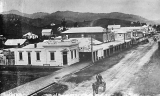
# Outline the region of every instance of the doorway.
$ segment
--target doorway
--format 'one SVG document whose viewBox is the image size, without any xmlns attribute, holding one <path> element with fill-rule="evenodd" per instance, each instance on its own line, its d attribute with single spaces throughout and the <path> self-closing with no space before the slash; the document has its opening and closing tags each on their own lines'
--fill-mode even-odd
<svg viewBox="0 0 160 96">
<path fill-rule="evenodd" d="M 67 61 L 68 63 L 67 58 L 67 52 L 63 52 L 63 65 L 67 65 Z"/>
<path fill-rule="evenodd" d="M 31 65 L 31 54 L 32 53 L 28 52 L 28 64 Z"/>
</svg>

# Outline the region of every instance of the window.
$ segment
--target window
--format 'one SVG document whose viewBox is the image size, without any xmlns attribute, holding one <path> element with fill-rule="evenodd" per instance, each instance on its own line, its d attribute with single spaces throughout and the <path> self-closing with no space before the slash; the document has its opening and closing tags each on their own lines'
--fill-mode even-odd
<svg viewBox="0 0 160 96">
<path fill-rule="evenodd" d="M 55 56 L 54 52 L 51 52 L 50 54 L 50 58 L 51 60 L 55 60 L 55 58 L 54 54 Z"/>
<path fill-rule="evenodd" d="M 37 61 L 38 60 L 40 60 L 40 52 L 36 52 Z"/>
<path fill-rule="evenodd" d="M 75 59 L 77 54 L 76 53 L 76 49 L 74 50 L 75 52 L 74 51 L 75 55 Z"/>
<path fill-rule="evenodd" d="M 22 52 L 19 52 L 19 60 L 23 60 Z"/>
<path fill-rule="evenodd" d="M 73 51 L 71 51 L 71 59 L 73 59 Z"/>
</svg>

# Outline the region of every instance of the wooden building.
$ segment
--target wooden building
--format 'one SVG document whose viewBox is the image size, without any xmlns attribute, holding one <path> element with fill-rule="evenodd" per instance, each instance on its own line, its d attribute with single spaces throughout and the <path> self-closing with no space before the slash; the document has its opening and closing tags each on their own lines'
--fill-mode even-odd
<svg viewBox="0 0 160 96">
<path fill-rule="evenodd" d="M 115 33 L 113 33 L 110 31 L 109 31 L 102 27 L 73 27 L 75 28 L 71 28 L 66 31 L 65 31 L 62 33 L 64 38 L 67 34 L 68 36 L 68 38 L 89 38 L 87 37 L 91 38 L 91 37 L 99 41 L 104 42 L 108 42 L 115 41 L 114 34 Z"/>
<path fill-rule="evenodd" d="M 68 41 L 64 42 L 51 40 L 48 41 L 35 44 L 30 44 L 22 48 L 15 48 L 14 52 L 15 54 L 15 65 L 24 65 L 41 66 L 61 66 L 75 64 L 73 63 L 79 62 L 78 42 L 72 42 Z"/>
</svg>

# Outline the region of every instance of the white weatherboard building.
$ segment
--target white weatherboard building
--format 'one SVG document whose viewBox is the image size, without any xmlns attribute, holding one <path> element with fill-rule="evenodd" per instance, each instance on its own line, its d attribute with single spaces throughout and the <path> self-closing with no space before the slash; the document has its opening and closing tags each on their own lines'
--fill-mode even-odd
<svg viewBox="0 0 160 96">
<path fill-rule="evenodd" d="M 121 27 L 121 25 L 108 25 L 108 29 L 120 29 Z"/>
<path fill-rule="evenodd" d="M 50 36 L 52 33 L 52 29 L 42 29 L 42 36 Z"/>
<path fill-rule="evenodd" d="M 15 48 L 14 52 L 15 58 L 15 65 L 25 65 L 42 66 L 61 66 L 75 64 L 73 63 L 79 62 L 78 42 L 64 41 L 65 42 L 57 41 L 50 40 L 50 41 L 43 42 L 35 44 L 30 44 L 22 48 Z"/>
</svg>

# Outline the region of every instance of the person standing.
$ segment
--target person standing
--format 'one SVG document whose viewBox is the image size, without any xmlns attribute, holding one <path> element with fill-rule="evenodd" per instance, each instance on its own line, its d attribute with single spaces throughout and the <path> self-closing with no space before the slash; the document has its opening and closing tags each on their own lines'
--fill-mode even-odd
<svg viewBox="0 0 160 96">
<path fill-rule="evenodd" d="M 101 85 L 102 82 L 102 78 L 103 79 L 101 75 L 99 74 L 97 74 L 96 77 L 97 83 L 98 81 Z"/>
</svg>

